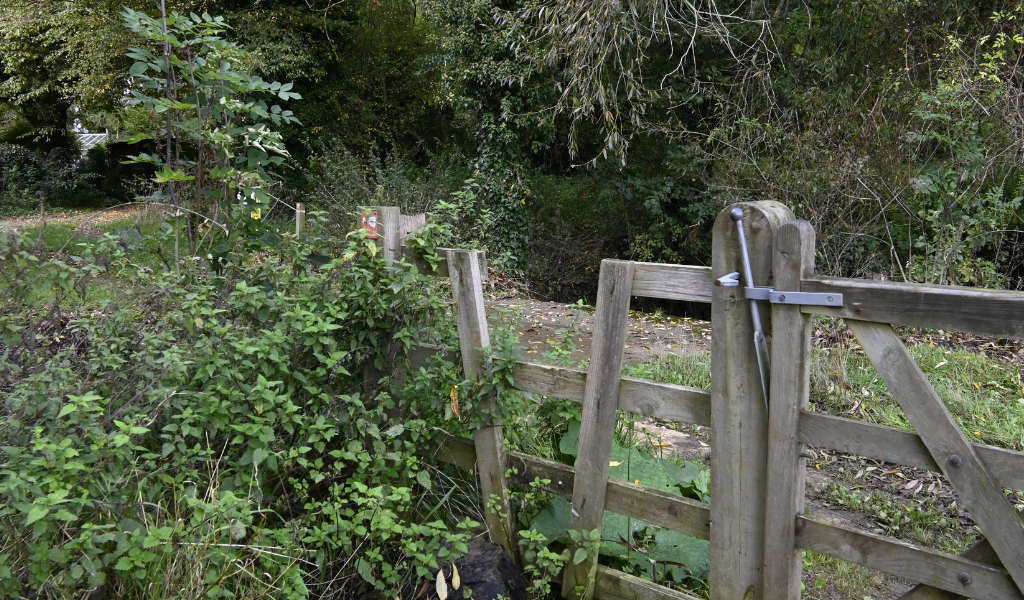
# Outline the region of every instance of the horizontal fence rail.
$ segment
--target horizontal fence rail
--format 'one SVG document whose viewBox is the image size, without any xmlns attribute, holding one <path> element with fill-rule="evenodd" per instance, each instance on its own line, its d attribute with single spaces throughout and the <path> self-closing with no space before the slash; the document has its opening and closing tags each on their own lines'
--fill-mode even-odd
<svg viewBox="0 0 1024 600">
<path fill-rule="evenodd" d="M 800 514 L 796 519 L 796 547 L 809 550 L 858 564 L 890 574 L 978 600 L 1020 600 L 1024 598 L 1005 569 L 928 549 L 876 535 L 858 531 L 827 522 L 821 519 Z M 966 584 L 961 581 L 962 574 L 968 575 Z"/>
<path fill-rule="evenodd" d="M 800 415 L 799 432 L 800 441 L 813 446 L 830 448 L 851 454 L 879 459 L 890 463 L 918 468 L 937 473 L 941 471 L 918 434 L 908 431 L 839 417 L 803 411 Z M 1003 488 L 1024 490 L 1024 453 L 981 444 L 972 444 L 990 473 Z"/>
<path fill-rule="evenodd" d="M 843 307 L 803 306 L 802 310 L 806 313 L 908 326 L 967 332 L 975 334 L 1014 339 L 1024 339 L 1024 292 L 993 290 L 963 287 L 839 278 L 817 277 L 801 280 L 801 292 L 843 294 Z"/>
<path fill-rule="evenodd" d="M 630 377 L 621 377 L 618 410 L 654 417 L 674 422 L 710 426 L 711 398 L 709 390 Z M 519 389 L 526 392 L 581 402 L 583 398 L 587 375 L 583 370 L 518 361 L 513 371 L 513 380 Z M 436 346 L 423 345 L 410 354 L 410 363 L 414 369 L 426 366 L 430 357 L 440 352 Z"/>
<path fill-rule="evenodd" d="M 709 303 L 712 299 L 713 281 L 710 267 L 706 267 L 653 263 L 633 262 L 634 271 L 631 296 Z"/>
<path fill-rule="evenodd" d="M 654 525 L 675 530 L 697 538 L 706 540 L 710 538 L 710 509 L 708 505 L 695 500 L 608 477 L 608 486 L 605 510 L 648 522 Z M 536 479 L 550 480 L 550 484 L 542 485 L 541 489 L 565 497 L 571 497 L 575 478 L 575 469 L 564 464 L 518 452 L 508 452 L 509 467 L 514 470 L 509 479 L 527 486 Z M 476 462 L 475 448 L 472 440 L 451 436 L 425 450 L 424 454 L 439 460 L 468 469 L 474 469 Z"/>
</svg>

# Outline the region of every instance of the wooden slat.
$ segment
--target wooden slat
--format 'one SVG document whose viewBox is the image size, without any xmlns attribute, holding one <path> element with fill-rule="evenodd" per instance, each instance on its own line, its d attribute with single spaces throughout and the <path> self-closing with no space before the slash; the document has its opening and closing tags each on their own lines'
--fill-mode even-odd
<svg viewBox="0 0 1024 600">
<path fill-rule="evenodd" d="M 403 245 L 401 248 L 402 255 L 406 261 L 416 266 L 422 274 L 431 276 L 444 277 L 450 277 L 449 267 L 446 252 L 453 249 L 439 248 L 435 248 L 435 252 L 440 256 L 441 260 L 436 263 L 434 269 L 424 260 L 414 254 L 411 249 Z M 481 251 L 478 254 L 482 281 L 486 281 L 488 277 L 486 258 L 486 253 Z"/>
<path fill-rule="evenodd" d="M 632 262 L 605 259 L 601 264 L 591 347 L 591 354 L 583 403 L 576 469 L 580 476 L 575 482 L 572 500 L 573 509 L 570 519 L 570 529 L 581 531 L 600 529 L 604 514 L 608 473 L 612 442 L 617 416 L 622 360 L 629 319 L 629 308 L 633 271 Z M 572 599 L 591 596 L 597 564 L 597 556 L 578 564 L 567 564 L 563 576 L 562 595 Z M 575 552 L 575 545 L 570 543 L 570 556 Z"/>
<path fill-rule="evenodd" d="M 476 470 L 476 453 L 474 440 L 449 435 L 440 439 L 436 439 L 418 450 L 419 454 L 443 462 L 455 465 L 468 470 Z"/>
<path fill-rule="evenodd" d="M 598 600 L 700 600 L 695 597 L 623 572 L 598 564 L 594 597 Z M 560 575 L 553 577 L 554 582 L 561 583 L 562 579 Z"/>
<path fill-rule="evenodd" d="M 774 335 L 771 352 L 772 374 L 769 409 L 768 470 L 765 504 L 764 597 L 782 600 L 799 600 L 801 593 L 802 555 L 794 544 L 794 516 L 803 513 L 805 490 L 805 461 L 798 433 L 801 411 L 807 409 L 810 390 L 810 375 L 812 319 L 801 312 L 799 305 L 774 304 L 771 308 Z M 779 227 L 773 266 L 776 291 L 799 292 L 802 279 L 814 273 L 815 236 L 813 227 L 807 221 L 791 221 Z"/>
<path fill-rule="evenodd" d="M 814 517 L 802 515 L 796 518 L 796 543 L 798 547 L 862 565 L 880 571 L 979 600 L 1022 600 L 1022 596 L 1005 570 L 957 556 L 951 555 L 829 523 Z M 972 582 L 964 586 L 958 579 L 961 573 L 969 574 Z"/>
<path fill-rule="evenodd" d="M 621 377 L 618 410 L 626 411 L 685 424 L 710 425 L 711 396 L 708 390 L 629 377 Z M 587 376 L 585 371 L 563 367 L 518 361 L 513 371 L 513 380 L 518 389 L 540 395 L 582 402 Z M 409 357 L 412 368 L 416 369 L 427 365 L 428 358 L 437 352 L 436 346 L 423 345 L 409 353 Z"/>
<path fill-rule="evenodd" d="M 585 390 L 587 376 L 586 371 L 562 367 L 525 362 L 517 362 L 512 374 L 514 383 L 521 390 L 537 394 L 582 402 Z"/>
<path fill-rule="evenodd" d="M 644 521 L 702 539 L 710 539 L 710 510 L 707 504 L 663 491 L 609 478 L 607 484 L 606 510 Z M 512 451 L 508 457 L 510 466 L 516 470 L 511 477 L 515 482 L 527 485 L 538 478 L 551 481 L 541 487 L 546 491 L 567 497 L 571 497 L 575 476 L 575 469 L 564 464 Z"/>
<path fill-rule="evenodd" d="M 654 263 L 634 262 L 634 275 L 632 289 L 632 296 L 711 303 L 713 280 L 710 267 L 689 266 Z"/>
<path fill-rule="evenodd" d="M 514 541 L 516 530 L 514 517 L 508 498 L 508 488 L 505 474 L 507 467 L 504 455 L 504 440 L 501 424 L 493 421 L 493 416 L 497 411 L 497 403 L 493 397 L 487 397 L 480 402 L 477 409 L 482 411 L 485 425 L 474 431 L 478 471 L 482 495 L 485 501 L 484 514 L 491 542 L 502 543 L 512 557 L 517 556 L 518 546 Z M 478 379 L 483 373 L 484 348 L 490 345 L 486 314 L 482 293 L 479 252 L 451 250 L 447 254 L 453 293 L 457 306 L 457 325 L 464 371 L 468 379 Z M 497 511 L 489 505 L 491 499 L 497 499 Z"/>
<path fill-rule="evenodd" d="M 408 358 L 410 362 L 410 367 L 414 370 L 427 367 L 429 363 L 430 358 L 442 352 L 444 358 L 451 360 L 452 357 L 448 350 L 443 351 L 435 345 L 427 344 L 421 344 L 412 349 L 408 354 Z"/>
<path fill-rule="evenodd" d="M 699 600 L 695 597 L 690 595 L 599 564 L 597 569 L 596 584 L 594 597 L 600 600 Z"/>
<path fill-rule="evenodd" d="M 710 538 L 710 510 L 707 504 L 663 491 L 609 478 L 606 505 L 606 510 L 644 521 L 705 540 Z M 507 456 L 509 467 L 513 470 L 511 480 L 527 486 L 537 478 L 550 482 L 541 486 L 543 490 L 566 497 L 571 497 L 575 478 L 575 469 L 567 465 L 518 452 L 510 452 Z M 450 436 L 442 442 L 432 444 L 423 450 L 423 455 L 468 469 L 473 469 L 476 461 L 475 449 L 472 440 Z"/>
<path fill-rule="evenodd" d="M 381 246 L 381 256 L 388 260 L 394 260 L 401 256 L 401 216 L 399 207 L 379 206 L 369 206 L 364 209 L 377 211 L 377 233 L 379 237 L 376 240 L 377 245 Z"/>
<path fill-rule="evenodd" d="M 711 540 L 709 587 L 712 600 L 735 600 L 750 597 L 763 599 L 764 517 L 768 442 L 766 404 L 762 389 L 754 343 L 754 332 L 749 305 L 740 287 L 714 287 L 712 299 L 712 389 L 711 488 L 715 496 L 711 507 L 715 533 Z M 753 277 L 757 285 L 769 285 L 775 232 L 782 224 L 793 219 L 793 212 L 780 203 L 768 201 L 737 204 L 743 210 Z M 742 270 L 736 228 L 726 209 L 719 216 L 713 228 L 712 257 L 713 278 Z M 761 312 L 765 333 L 770 332 L 769 311 Z"/>
<path fill-rule="evenodd" d="M 710 426 L 710 393 L 706 390 L 630 377 L 621 377 L 618 404 L 618 410 L 626 411 L 676 422 Z M 586 371 L 533 363 L 518 362 L 513 372 L 514 384 L 524 391 L 554 397 L 582 402 L 587 378 Z"/>
<path fill-rule="evenodd" d="M 1012 578 L 1020 588 L 1024 590 L 1024 526 L 1015 509 L 1007 500 L 949 411 L 909 352 L 889 325 L 851 320 L 847 324 L 863 347 L 866 354 L 920 436 L 938 465 L 957 493 L 959 499 L 989 541 Z M 954 455 L 959 463 L 951 462 Z"/>
<path fill-rule="evenodd" d="M 843 293 L 844 305 L 840 308 L 804 306 L 804 312 L 861 320 L 973 333 L 998 337 L 1018 339 L 1024 338 L 1024 292 L 991 290 L 965 287 L 821 277 L 806 279 L 802 284 L 803 291 L 823 293 Z"/>
<path fill-rule="evenodd" d="M 621 377 L 620 392 L 617 409 L 676 422 L 710 426 L 711 422 L 711 395 L 708 390 L 629 377 Z"/>
<path fill-rule="evenodd" d="M 409 235 L 420 231 L 426 226 L 426 213 L 416 213 L 414 214 L 400 214 L 400 229 L 401 241 L 403 244 Z"/>
<path fill-rule="evenodd" d="M 800 420 L 799 438 L 808 445 L 831 448 L 851 454 L 879 459 L 890 463 L 915 467 L 934 472 L 940 472 L 938 467 L 918 435 L 909 431 L 818 413 L 802 412 Z"/>
<path fill-rule="evenodd" d="M 975 451 L 984 463 L 987 470 L 996 480 L 1001 487 L 1019 490 L 1024 490 L 1024 453 L 987 445 L 973 444 Z"/>
<path fill-rule="evenodd" d="M 923 584 L 919 584 L 903 595 L 898 600 L 967 600 L 965 596 L 952 592 L 936 588 Z M 998 559 L 987 540 L 983 539 L 974 544 L 965 552 L 959 556 L 980 563 L 1001 567 Z"/>
<path fill-rule="evenodd" d="M 899 429 L 818 413 L 802 412 L 800 420 L 800 440 L 810 445 L 831 448 L 850 454 L 870 457 L 896 464 L 914 467 L 934 472 L 941 471 L 924 444 L 917 434 Z M 1000 486 L 1006 488 L 1024 490 L 1024 453 L 981 444 L 973 444 L 975 451 Z"/>
</svg>

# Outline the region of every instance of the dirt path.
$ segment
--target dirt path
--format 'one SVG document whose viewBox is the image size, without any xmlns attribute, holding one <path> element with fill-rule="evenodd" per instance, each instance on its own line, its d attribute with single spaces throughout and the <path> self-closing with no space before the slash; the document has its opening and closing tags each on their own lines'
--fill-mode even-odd
<svg viewBox="0 0 1024 600">
<path fill-rule="evenodd" d="M 45 222 L 47 225 L 64 224 L 74 224 L 79 232 L 85 235 L 93 235 L 97 227 L 110 222 L 128 219 L 138 216 L 146 209 L 142 206 L 129 205 L 105 210 L 86 210 L 48 213 L 44 216 L 38 214 L 13 217 L 0 217 L 0 231 L 11 230 L 23 230 L 27 228 L 37 227 Z"/>
<path fill-rule="evenodd" d="M 577 366 L 590 359 L 593 324 L 593 308 L 524 299 L 498 299 L 486 301 L 489 316 L 511 323 L 520 334 L 520 344 L 523 348 L 523 360 L 532 362 L 570 364 Z M 710 350 L 710 323 L 686 318 L 653 315 L 632 312 L 624 352 L 625 364 L 645 363 L 663 354 L 688 354 Z"/>
</svg>

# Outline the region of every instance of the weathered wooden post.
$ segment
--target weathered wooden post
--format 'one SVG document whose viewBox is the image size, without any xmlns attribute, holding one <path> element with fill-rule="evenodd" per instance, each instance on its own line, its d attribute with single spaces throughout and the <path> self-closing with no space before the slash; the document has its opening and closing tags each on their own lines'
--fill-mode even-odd
<svg viewBox="0 0 1024 600">
<path fill-rule="evenodd" d="M 305 204 L 301 202 L 296 202 L 295 209 L 296 233 L 296 237 L 301 238 L 303 234 L 304 230 L 306 210 L 305 209 Z"/>
<path fill-rule="evenodd" d="M 491 397 L 484 400 L 479 407 L 486 414 L 488 421 L 474 432 L 477 466 L 484 503 L 485 519 L 491 541 L 502 544 L 514 559 L 516 555 L 514 518 L 508 498 L 507 463 L 505 455 L 502 424 L 496 421 L 497 402 Z M 466 379 L 478 379 L 482 374 L 483 348 L 489 347 L 489 341 L 480 267 L 483 252 L 470 250 L 445 250 L 453 293 L 457 306 L 457 326 Z M 492 499 L 496 505 L 489 505 Z"/>
<path fill-rule="evenodd" d="M 377 243 L 381 246 L 382 257 L 388 260 L 395 260 L 401 256 L 401 216 L 399 207 L 371 206 L 362 210 L 376 214 L 376 223 L 375 232 Z"/>
<path fill-rule="evenodd" d="M 601 264 L 592 343 L 592 351 L 583 401 L 582 418 L 576 464 L 576 476 L 573 490 L 570 529 L 580 531 L 593 531 L 601 527 L 605 506 L 611 449 L 617 414 L 624 344 L 627 333 L 634 266 L 630 261 L 604 260 Z M 564 570 L 562 593 L 567 598 L 592 597 L 598 557 L 595 555 L 579 564 L 568 564 Z M 577 547 L 570 545 L 570 556 L 574 555 Z"/>
<path fill-rule="evenodd" d="M 369 235 L 381 248 L 381 257 L 390 262 L 400 257 L 401 244 L 400 233 L 400 212 L 398 207 L 391 207 L 371 206 L 362 209 L 357 228 L 367 229 Z M 370 361 L 364 366 L 364 392 L 368 398 L 380 383 L 381 371 Z"/>
<path fill-rule="evenodd" d="M 774 333 L 772 351 L 772 383 L 770 393 L 767 486 L 765 509 L 764 598 L 783 600 L 798 600 L 801 595 L 801 551 L 794 546 L 796 516 L 803 513 L 805 492 L 805 472 L 804 445 L 798 441 L 799 413 L 808 407 L 810 383 L 812 316 L 802 312 L 800 304 L 772 304 L 771 311 Z M 807 221 L 791 221 L 781 226 L 777 233 L 776 248 L 772 258 L 775 292 L 801 292 L 801 279 L 813 276 L 815 236 L 814 228 Z"/>
<path fill-rule="evenodd" d="M 752 318 L 742 287 L 714 287 L 712 298 L 712 390 L 711 487 L 713 491 L 709 588 L 712 600 L 759 600 L 768 598 L 763 594 L 764 526 L 768 438 L 767 413 L 755 348 Z M 777 201 L 740 202 L 721 212 L 713 228 L 712 278 L 717 278 L 742 270 L 736 225 L 728 216 L 732 207 L 742 208 L 754 283 L 760 286 L 770 285 L 776 232 L 782 224 L 793 219 L 792 211 Z M 770 312 L 765 305 L 762 315 L 764 332 L 771 336 Z"/>
</svg>

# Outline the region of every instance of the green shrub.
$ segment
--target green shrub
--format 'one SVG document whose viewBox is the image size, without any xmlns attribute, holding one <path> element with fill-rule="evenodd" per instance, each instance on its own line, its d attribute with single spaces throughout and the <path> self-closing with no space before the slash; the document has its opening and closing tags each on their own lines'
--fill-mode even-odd
<svg viewBox="0 0 1024 600">
<path fill-rule="evenodd" d="M 465 549 L 466 512 L 452 513 L 445 503 L 451 494 L 417 455 L 442 421 L 450 387 L 460 379 L 451 362 L 445 368 L 408 372 L 401 357 L 414 343 L 439 340 L 427 331 L 447 331 L 448 315 L 432 284 L 407 264 L 388 265 L 365 239 L 354 235 L 339 249 L 342 256 L 314 269 L 309 256 L 317 249 L 287 240 L 260 249 L 258 260 L 237 251 L 229 261 L 188 261 L 179 280 L 167 269 L 153 273 L 117 251 L 113 235 L 81 248 L 79 256 L 40 260 L 19 235 L 0 233 L 0 326 L 4 359 L 0 372 L 4 400 L 0 444 L 0 595 L 40 594 L 62 598 L 78 597 L 88 589 L 120 597 L 354 597 L 373 592 L 393 597 L 400 588 L 429 576 L 428 567 Z M 60 308 L 69 295 L 82 293 L 93 277 L 107 270 L 135 275 L 134 300 L 122 306 L 104 305 L 81 315 L 65 315 Z M 372 363 L 381 377 L 363 381 L 364 366 Z"/>
<path fill-rule="evenodd" d="M 308 210 L 325 211 L 328 218 L 327 228 L 337 233 L 344 233 L 352 228 L 354 220 L 352 216 L 360 206 L 398 206 L 403 214 L 423 213 L 434 210 L 460 188 L 467 172 L 462 156 L 456 151 L 431 154 L 425 168 L 417 168 L 409 157 L 398 151 L 393 151 L 383 158 L 375 154 L 365 161 L 354 155 L 340 141 L 324 142 L 312 157 L 306 175 L 310 188 Z"/>
<path fill-rule="evenodd" d="M 106 197 L 93 185 L 94 175 L 77 167 L 78 154 L 75 149 L 56 148 L 44 157 L 20 145 L 0 143 L 0 212 L 16 213 L 39 209 L 38 193 L 43 192 L 48 207 L 76 207 L 101 205 Z"/>
</svg>

